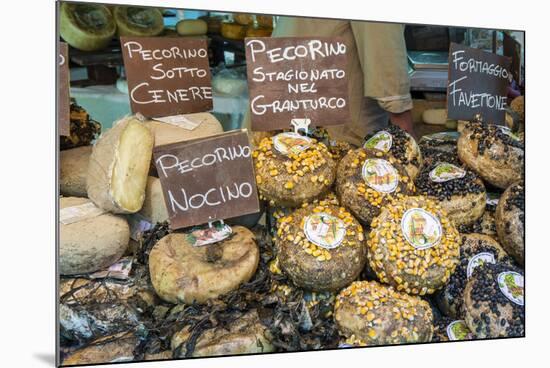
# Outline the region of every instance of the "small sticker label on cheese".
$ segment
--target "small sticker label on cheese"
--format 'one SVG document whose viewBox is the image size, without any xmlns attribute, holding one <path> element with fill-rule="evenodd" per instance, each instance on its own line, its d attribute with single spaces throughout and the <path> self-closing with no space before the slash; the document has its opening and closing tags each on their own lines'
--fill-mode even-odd
<svg viewBox="0 0 550 368">
<path fill-rule="evenodd" d="M 436 245 L 440 242 L 442 235 L 442 227 L 438 218 L 431 213 L 421 208 L 412 208 L 407 210 L 403 216 L 401 223 L 402 232 L 408 242 L 416 249 L 421 250 L 430 248 Z"/>
<path fill-rule="evenodd" d="M 383 130 L 378 132 L 369 139 L 364 143 L 363 147 L 367 149 L 374 149 L 379 150 L 386 153 L 391 149 L 393 141 L 392 135 L 388 132 Z"/>
<path fill-rule="evenodd" d="M 154 120 L 173 125 L 188 130 L 193 130 L 199 126 L 202 122 L 202 120 L 190 117 L 187 115 L 175 115 L 171 116 L 155 118 Z"/>
<path fill-rule="evenodd" d="M 395 191 L 399 183 L 399 180 L 397 170 L 393 167 L 391 163 L 383 159 L 367 159 L 364 163 L 362 169 L 362 176 L 368 186 L 377 191 L 383 193 L 391 193 Z"/>
<path fill-rule="evenodd" d="M 520 274 L 516 272 L 512 271 L 506 271 L 499 274 L 497 278 L 499 287 L 501 291 L 509 300 L 518 305 L 523 306 L 524 304 L 524 277 Z"/>
<path fill-rule="evenodd" d="M 474 337 L 463 320 L 455 320 L 448 325 L 446 329 L 447 335 L 450 341 L 455 341 L 471 339 Z"/>
<path fill-rule="evenodd" d="M 430 171 L 429 176 L 432 181 L 437 183 L 446 182 L 451 180 L 463 178 L 466 174 L 465 170 L 459 167 L 449 163 L 439 163 L 434 169 Z"/>
<path fill-rule="evenodd" d="M 319 212 L 306 217 L 304 224 L 304 233 L 309 241 L 325 249 L 333 249 L 339 246 L 345 237 L 346 231 L 346 224 L 340 219 L 324 212 Z"/>
<path fill-rule="evenodd" d="M 482 252 L 477 254 L 470 258 L 470 259 L 467 266 L 467 278 L 470 278 L 475 268 L 483 264 L 488 263 L 494 264 L 495 262 L 495 258 L 493 254 L 489 252 Z"/>
<path fill-rule="evenodd" d="M 275 135 L 272 139 L 274 147 L 277 151 L 284 155 L 288 155 L 292 153 L 297 154 L 309 148 L 312 144 L 312 140 L 308 137 L 303 136 L 297 133 L 291 132 L 286 132 Z"/>
</svg>

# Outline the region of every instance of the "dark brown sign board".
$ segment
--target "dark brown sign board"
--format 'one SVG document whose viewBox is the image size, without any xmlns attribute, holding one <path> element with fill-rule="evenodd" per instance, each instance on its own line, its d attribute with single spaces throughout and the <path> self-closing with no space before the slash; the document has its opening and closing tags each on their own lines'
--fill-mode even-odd
<svg viewBox="0 0 550 368">
<path fill-rule="evenodd" d="M 66 136 L 70 136 L 70 77 L 68 53 L 68 45 L 63 42 L 59 42 L 58 69 L 58 123 L 59 135 Z"/>
<path fill-rule="evenodd" d="M 349 100 L 348 96 L 347 51 L 348 46 L 341 37 L 319 37 L 315 38 L 293 37 L 277 38 L 262 37 L 258 38 L 246 38 L 245 43 L 250 105 L 253 131 L 266 131 L 290 128 L 291 119 L 309 118 L 312 126 L 323 126 L 344 124 L 350 122 Z"/>
<path fill-rule="evenodd" d="M 466 120 L 473 120 L 479 114 L 484 122 L 499 124 L 503 124 L 505 120 L 505 112 L 507 105 L 507 89 L 512 77 L 510 70 L 510 58 L 501 56 L 481 50 L 467 47 L 459 44 L 451 43 L 449 54 L 449 63 L 447 97 L 447 107 L 449 119 Z"/>
<path fill-rule="evenodd" d="M 131 109 L 133 113 L 139 113 L 150 118 L 209 111 L 213 108 L 211 78 L 209 66 L 207 40 L 202 38 L 120 37 L 123 59 L 127 77 Z"/>
<path fill-rule="evenodd" d="M 154 160 L 161 184 L 169 217 L 170 227 L 174 229 L 192 226 L 258 212 L 259 204 L 250 146 L 246 130 L 236 130 L 209 137 L 155 147 Z"/>
<path fill-rule="evenodd" d="M 519 84 L 521 83 L 520 73 L 521 63 L 521 47 L 520 43 L 511 36 L 504 32 L 503 41 L 503 51 L 504 55 L 511 58 L 511 70 L 515 81 Z"/>
</svg>

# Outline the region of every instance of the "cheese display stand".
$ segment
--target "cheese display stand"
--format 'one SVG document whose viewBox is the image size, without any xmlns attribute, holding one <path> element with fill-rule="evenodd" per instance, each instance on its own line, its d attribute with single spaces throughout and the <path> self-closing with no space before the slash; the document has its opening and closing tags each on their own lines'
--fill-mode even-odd
<svg viewBox="0 0 550 368">
<path fill-rule="evenodd" d="M 123 45 L 117 68 L 123 67 L 130 91 L 159 69 L 143 57 L 150 42 L 161 51 L 170 50 L 170 42 L 181 42 L 198 53 L 187 58 L 205 77 L 182 77 L 180 83 L 201 96 L 192 106 L 183 100 L 173 104 L 139 105 L 137 93 L 128 95 L 132 112 L 100 123 L 74 99 L 70 105 L 69 135 L 59 137 L 59 364 L 72 365 L 314 350 L 524 336 L 524 306 L 525 199 L 523 123 L 515 130 L 473 118 L 463 123 L 462 131 L 416 137 L 393 124 L 367 135 L 361 147 L 331 137 L 329 126 L 338 123 L 333 117 L 311 116 L 311 122 L 292 117 L 285 126 L 274 119 L 252 118 L 252 128 L 228 131 L 213 111 L 211 72 L 220 53 L 230 53 L 242 65 L 250 60 L 243 38 L 268 40 L 278 19 L 265 15 L 237 14 L 230 16 L 209 15 L 166 26 L 167 10 L 147 8 L 62 3 L 60 10 L 62 39 L 71 51 L 82 50 L 96 57 L 114 42 Z M 280 95 L 277 85 L 263 84 L 265 95 Z M 164 79 L 167 96 L 171 96 L 171 78 Z M 523 114 L 523 99 L 512 106 Z M 239 81 L 237 90 L 247 89 L 246 80 Z M 345 92 L 337 83 L 329 91 Z M 248 80 L 251 99 L 255 92 Z M 258 121 L 268 127 L 258 130 Z"/>
</svg>

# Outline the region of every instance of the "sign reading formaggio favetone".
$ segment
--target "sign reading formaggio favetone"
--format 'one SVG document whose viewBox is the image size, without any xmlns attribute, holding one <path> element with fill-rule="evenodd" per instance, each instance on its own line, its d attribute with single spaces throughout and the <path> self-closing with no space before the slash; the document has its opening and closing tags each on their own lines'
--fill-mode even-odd
<svg viewBox="0 0 550 368">
<path fill-rule="evenodd" d="M 447 107 L 449 119 L 473 120 L 477 114 L 481 114 L 482 121 L 490 123 L 503 124 L 505 119 L 505 112 L 507 104 L 507 88 L 512 78 L 510 70 L 511 59 L 477 49 L 469 48 L 455 43 L 451 43 L 449 54 L 449 66 L 447 96 Z"/>
<path fill-rule="evenodd" d="M 124 63 L 127 75 L 130 104 L 133 113 L 138 113 L 151 118 L 177 115 L 211 110 L 213 106 L 212 98 L 211 75 L 209 67 L 207 44 L 206 39 L 146 37 L 121 37 L 121 45 Z"/>
<path fill-rule="evenodd" d="M 289 128 L 291 119 L 310 118 L 312 126 L 338 125 L 349 122 L 350 118 L 348 95 L 347 54 L 347 46 L 341 37 L 302 38 L 298 37 L 288 37 L 286 38 L 246 38 L 245 42 L 252 125 L 252 130 L 265 131 Z"/>
<path fill-rule="evenodd" d="M 156 147 L 154 151 L 154 158 L 163 191 L 171 228 L 176 229 L 258 212 L 259 204 L 251 154 L 251 150 L 246 130 L 238 130 L 209 137 Z"/>
</svg>

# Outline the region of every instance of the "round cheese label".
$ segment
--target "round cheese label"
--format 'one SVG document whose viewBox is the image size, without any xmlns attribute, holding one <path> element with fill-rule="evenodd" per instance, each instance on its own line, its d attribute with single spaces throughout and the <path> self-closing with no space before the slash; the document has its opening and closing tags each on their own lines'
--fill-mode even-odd
<svg viewBox="0 0 550 368">
<path fill-rule="evenodd" d="M 366 159 L 362 168 L 362 175 L 367 185 L 378 192 L 387 193 L 391 193 L 395 191 L 398 185 L 399 181 L 397 170 L 393 167 L 391 163 L 383 159 L 374 158 L 376 159 Z"/>
<path fill-rule="evenodd" d="M 421 208 L 411 208 L 404 213 L 401 222 L 401 230 L 407 241 L 416 249 L 421 250 L 430 248 L 436 245 L 440 242 L 442 235 L 442 227 L 439 219 L 431 213 Z"/>
<path fill-rule="evenodd" d="M 375 134 L 364 143 L 363 147 L 367 149 L 374 149 L 382 151 L 386 153 L 391 149 L 393 141 L 392 135 L 388 132 L 383 130 Z"/>
<path fill-rule="evenodd" d="M 458 179 L 462 178 L 466 175 L 466 171 L 459 167 L 449 163 L 439 163 L 434 169 L 430 171 L 429 176 L 432 181 L 437 183 L 446 182 L 450 180 Z"/>
<path fill-rule="evenodd" d="M 339 218 L 324 212 L 319 212 L 306 217 L 304 224 L 304 233 L 309 241 L 325 249 L 332 249 L 338 247 L 343 240 L 346 233 L 346 224 Z"/>
<path fill-rule="evenodd" d="M 520 274 L 516 272 L 512 271 L 506 271 L 499 274 L 497 278 L 498 284 L 501 291 L 508 299 L 516 304 L 523 306 L 524 304 L 524 277 Z"/>
<path fill-rule="evenodd" d="M 483 264 L 488 263 L 494 264 L 496 263 L 495 258 L 493 254 L 489 252 L 482 252 L 475 255 L 469 259 L 467 267 L 467 278 L 470 278 L 475 268 Z"/>
<path fill-rule="evenodd" d="M 454 341 L 472 339 L 473 337 L 472 333 L 471 333 L 466 324 L 464 320 L 455 320 L 448 325 L 446 329 L 447 335 L 450 341 Z"/>
<path fill-rule="evenodd" d="M 511 138 L 516 141 L 520 141 L 520 137 L 513 133 L 508 127 L 504 126 L 497 126 L 500 130 L 503 133 Z"/>
<path fill-rule="evenodd" d="M 272 139 L 273 145 L 277 151 L 284 155 L 288 155 L 292 153 L 297 154 L 305 150 L 311 146 L 313 142 L 311 138 L 303 136 L 297 133 L 293 132 L 285 132 L 275 135 Z"/>
</svg>

